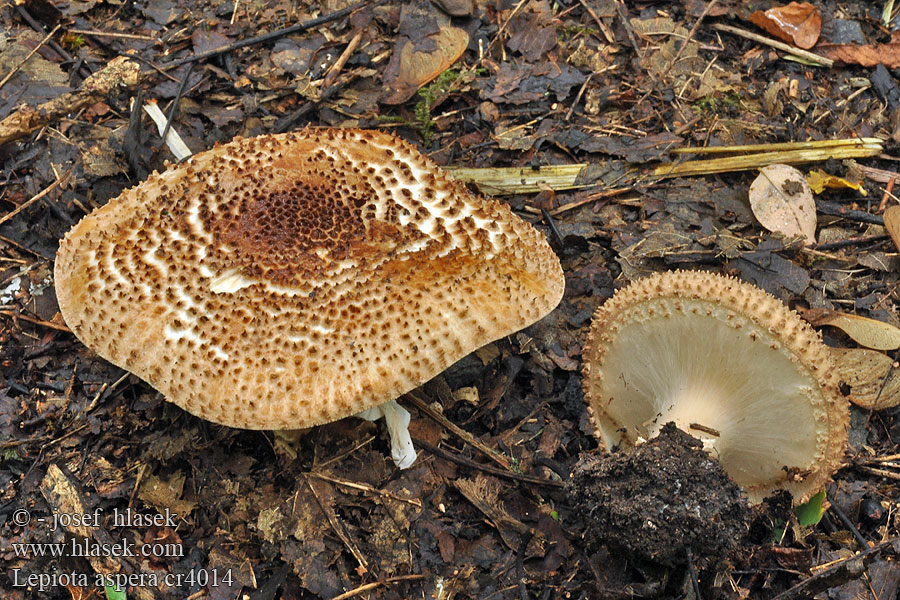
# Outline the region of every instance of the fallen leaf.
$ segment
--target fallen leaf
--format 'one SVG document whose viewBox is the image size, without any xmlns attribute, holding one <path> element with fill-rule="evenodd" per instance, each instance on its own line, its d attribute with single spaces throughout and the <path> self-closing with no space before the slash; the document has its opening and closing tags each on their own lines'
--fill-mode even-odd
<svg viewBox="0 0 900 600">
<path fill-rule="evenodd" d="M 900 405 L 900 370 L 894 368 L 894 360 L 880 351 L 865 349 L 844 349 L 834 348 L 832 353 L 841 380 L 850 386 L 850 401 L 867 410 L 881 410 Z"/>
<path fill-rule="evenodd" d="M 750 21 L 776 37 L 804 49 L 812 48 L 818 40 L 821 31 L 822 19 L 817 9 L 811 4 L 807 2 L 800 3 L 792 2 L 785 6 L 771 8 L 765 11 L 756 11 L 749 17 Z"/>
<path fill-rule="evenodd" d="M 852 339 L 863 346 L 878 350 L 894 350 L 900 347 L 900 329 L 890 324 L 877 320 L 822 308 L 805 310 L 802 317 L 815 326 L 829 325 L 842 330 Z"/>
<path fill-rule="evenodd" d="M 900 32 L 893 32 L 891 41 L 887 43 L 862 45 L 858 44 L 821 44 L 816 49 L 817 54 L 840 63 L 849 64 L 856 64 L 870 68 L 882 63 L 888 69 L 900 68 Z"/>
<path fill-rule="evenodd" d="M 464 30 L 450 26 L 445 26 L 436 34 L 427 37 L 435 42 L 433 50 L 419 50 L 411 40 L 402 35 L 398 39 L 384 77 L 385 94 L 381 101 L 386 104 L 401 104 L 413 96 L 419 88 L 433 80 L 457 61 L 466 49 L 469 39 L 468 33 Z"/>
<path fill-rule="evenodd" d="M 176 471 L 165 480 L 155 475 L 147 475 L 142 482 L 138 491 L 138 497 L 162 512 L 169 509 L 175 519 L 186 519 L 196 506 L 195 502 L 188 501 L 181 498 L 184 489 L 185 475 L 180 471 Z"/>
<path fill-rule="evenodd" d="M 860 192 L 863 196 L 867 196 L 867 191 L 862 187 L 860 183 L 852 182 L 840 177 L 826 173 L 820 169 L 809 172 L 808 182 L 813 192 L 820 195 L 826 188 L 831 189 L 842 189 L 849 188 Z"/>
<path fill-rule="evenodd" d="M 508 48 L 519 53 L 529 62 L 538 62 L 551 50 L 557 45 L 557 29 L 551 24 L 545 24 L 544 16 L 534 13 L 517 15 L 510 21 L 509 28 L 510 39 L 507 43 Z"/>
<path fill-rule="evenodd" d="M 894 205 L 887 208 L 883 214 L 884 226 L 897 248 L 900 249 L 900 205 Z"/>
<path fill-rule="evenodd" d="M 770 231 L 777 232 L 789 237 L 798 236 L 805 238 L 807 243 L 815 242 L 815 232 L 817 220 L 815 204 L 809 183 L 800 171 L 788 165 L 776 164 L 762 168 L 759 175 L 750 186 L 749 195 L 750 204 L 754 215 L 763 227 Z"/>
</svg>

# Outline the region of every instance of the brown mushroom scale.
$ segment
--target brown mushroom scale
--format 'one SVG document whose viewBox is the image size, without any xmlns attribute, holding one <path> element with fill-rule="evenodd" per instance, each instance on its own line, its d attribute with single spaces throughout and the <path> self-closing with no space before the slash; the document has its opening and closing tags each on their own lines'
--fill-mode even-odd
<svg viewBox="0 0 900 600">
<path fill-rule="evenodd" d="M 668 421 L 700 439 L 755 503 L 776 489 L 788 489 L 799 503 L 820 490 L 840 463 L 847 438 L 849 411 L 847 400 L 840 394 L 830 352 L 813 329 L 774 297 L 749 284 L 725 277 L 701 272 L 676 272 L 652 275 L 623 289 L 596 311 L 584 353 L 585 394 L 597 433 L 607 448 L 633 444 L 654 437 Z"/>
<path fill-rule="evenodd" d="M 332 421 L 389 401 L 420 385 L 472 350 L 524 327 L 546 315 L 560 301 L 564 283 L 559 262 L 541 234 L 497 202 L 484 199 L 442 174 L 438 167 L 409 144 L 385 133 L 355 130 L 310 130 L 234 141 L 197 155 L 127 191 L 78 223 L 61 243 L 54 271 L 61 313 L 75 334 L 104 358 L 137 374 L 188 411 L 221 424 L 252 429 L 299 428 Z"/>
</svg>

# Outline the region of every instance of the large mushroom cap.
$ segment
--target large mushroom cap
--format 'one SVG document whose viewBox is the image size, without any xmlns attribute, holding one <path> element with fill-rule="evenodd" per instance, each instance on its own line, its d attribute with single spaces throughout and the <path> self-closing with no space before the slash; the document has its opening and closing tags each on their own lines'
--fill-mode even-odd
<svg viewBox="0 0 900 600">
<path fill-rule="evenodd" d="M 780 301 L 756 287 L 728 277 L 700 272 L 672 272 L 653 275 L 623 288 L 596 311 L 584 351 L 584 389 L 598 437 L 610 449 L 652 438 L 669 421 L 703 441 L 706 449 L 721 461 L 729 475 L 746 490 L 750 502 L 757 502 L 777 489 L 788 489 L 799 504 L 822 489 L 841 461 L 847 440 L 849 404 L 839 391 L 830 353 L 816 332 Z"/>
<path fill-rule="evenodd" d="M 498 203 L 479 197 L 446 176 L 413 146 L 388 134 L 357 130 L 310 130 L 234 141 L 198 155 L 126 192 L 78 222 L 61 243 L 54 270 L 61 313 L 76 336 L 101 356 L 141 377 L 185 410 L 218 423 L 250 429 L 299 428 L 332 421 L 389 401 L 416 387 L 474 349 L 535 322 L 556 307 L 565 286 L 559 262 L 541 234 Z"/>
</svg>

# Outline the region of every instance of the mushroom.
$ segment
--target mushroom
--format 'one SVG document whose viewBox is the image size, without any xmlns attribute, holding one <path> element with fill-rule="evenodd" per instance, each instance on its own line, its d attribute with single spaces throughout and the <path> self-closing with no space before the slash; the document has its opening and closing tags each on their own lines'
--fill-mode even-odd
<svg viewBox="0 0 900 600">
<path fill-rule="evenodd" d="M 779 489 L 789 490 L 798 504 L 820 491 L 840 464 L 847 441 L 849 405 L 838 389 L 838 380 L 828 347 L 808 324 L 774 297 L 752 285 L 711 273 L 679 271 L 651 275 L 622 289 L 596 311 L 584 349 L 584 392 L 597 437 L 608 448 L 632 445 L 653 438 L 668 421 L 703 441 L 704 447 L 744 489 L 753 504 Z"/>
<path fill-rule="evenodd" d="M 478 347 L 530 325 L 550 312 L 560 301 L 565 283 L 559 261 L 542 235 L 503 205 L 470 192 L 407 142 L 375 130 L 311 130 L 233 141 L 197 155 L 125 192 L 81 220 L 62 240 L 55 264 L 55 282 L 61 313 L 76 336 L 105 359 L 136 374 L 187 411 L 220 424 L 249 429 L 296 429 L 322 424 L 377 407 L 363 416 L 388 415 L 394 460 L 404 468 L 416 458 L 406 428 L 410 416 L 393 400 L 418 386 Z"/>
</svg>

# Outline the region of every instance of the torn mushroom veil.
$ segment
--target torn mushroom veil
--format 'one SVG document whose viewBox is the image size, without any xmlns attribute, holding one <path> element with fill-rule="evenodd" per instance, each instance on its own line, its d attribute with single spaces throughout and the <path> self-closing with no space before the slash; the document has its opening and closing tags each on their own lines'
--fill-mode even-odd
<svg viewBox="0 0 900 600">
<path fill-rule="evenodd" d="M 253 429 L 294 429 L 325 423 L 377 407 L 417 387 L 474 349 L 529 325 L 551 311 L 561 299 L 564 284 L 560 263 L 541 234 L 496 201 L 481 198 L 450 178 L 409 143 L 375 130 L 311 130 L 236 140 L 199 154 L 127 191 L 81 220 L 62 240 L 54 269 L 61 314 L 77 337 L 107 360 L 136 374 L 189 412 L 224 425 Z M 394 443 L 395 460 L 407 467 L 416 456 L 404 439 Z M 395 404 L 379 413 L 392 414 L 404 432 L 402 408 Z"/>
</svg>

